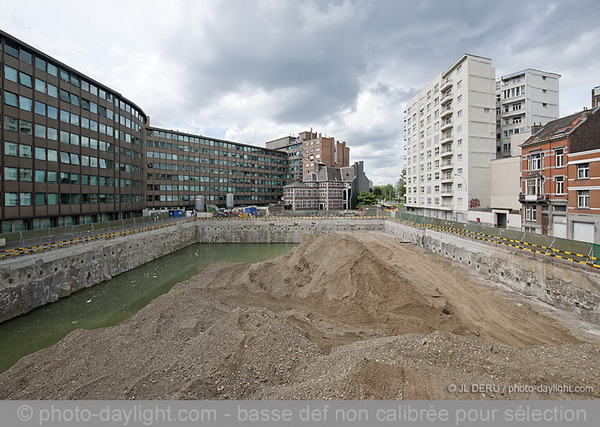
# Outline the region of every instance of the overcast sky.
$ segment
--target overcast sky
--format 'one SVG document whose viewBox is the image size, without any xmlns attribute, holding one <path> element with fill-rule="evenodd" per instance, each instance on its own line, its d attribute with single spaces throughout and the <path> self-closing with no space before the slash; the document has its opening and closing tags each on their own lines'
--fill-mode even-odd
<svg viewBox="0 0 600 427">
<path fill-rule="evenodd" d="M 351 161 L 364 160 L 366 171 L 375 184 L 396 182 L 403 164 L 403 112 L 406 101 L 465 52 L 491 58 L 498 77 L 530 67 L 560 74 L 560 110 L 562 116 L 591 106 L 591 88 L 600 85 L 600 2 L 596 0 L 566 1 L 372 0 L 323 1 L 283 0 L 104 0 L 97 2 L 74 0 L 2 0 L 0 28 L 115 90 L 141 107 L 151 118 L 152 125 L 262 146 L 265 141 L 311 129 L 347 142 L 351 149 Z"/>
</svg>

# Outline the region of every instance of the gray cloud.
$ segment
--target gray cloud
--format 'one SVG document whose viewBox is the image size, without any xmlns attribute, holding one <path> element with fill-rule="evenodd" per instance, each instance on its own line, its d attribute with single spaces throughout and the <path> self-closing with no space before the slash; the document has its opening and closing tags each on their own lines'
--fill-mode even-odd
<svg viewBox="0 0 600 427">
<path fill-rule="evenodd" d="M 536 68 L 561 74 L 561 114 L 568 114 L 589 104 L 589 90 L 598 84 L 600 30 L 596 22 L 600 12 L 598 0 L 562 1 L 485 1 L 381 0 L 370 2 L 355 0 L 324 1 L 280 0 L 179 1 L 137 0 L 128 1 L 104 0 L 102 9 L 88 2 L 61 0 L 49 3 L 30 0 L 5 0 L 0 24 L 2 28 L 115 88 L 141 106 L 153 119 L 153 124 L 263 145 L 264 141 L 311 128 L 348 142 L 353 160 L 364 160 L 367 172 L 375 182 L 394 182 L 402 166 L 404 105 L 417 91 L 466 52 L 491 58 L 499 76 L 526 68 Z"/>
</svg>

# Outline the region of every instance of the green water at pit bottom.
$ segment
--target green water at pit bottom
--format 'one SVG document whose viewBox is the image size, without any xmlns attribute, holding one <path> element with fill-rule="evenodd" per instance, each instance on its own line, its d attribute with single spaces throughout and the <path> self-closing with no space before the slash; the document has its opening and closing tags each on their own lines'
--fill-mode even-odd
<svg viewBox="0 0 600 427">
<path fill-rule="evenodd" d="M 21 358 L 36 351 L 54 345 L 70 332 L 76 329 L 90 330 L 114 325 L 132 316 L 154 299 L 167 292 L 176 284 L 186 280 L 199 273 L 209 265 L 216 262 L 258 262 L 273 258 L 286 252 L 298 245 L 285 243 L 271 244 L 250 244 L 196 244 L 151 262 L 92 287 L 85 289 L 19 317 L 0 324 L 0 373 L 8 369 Z"/>
</svg>

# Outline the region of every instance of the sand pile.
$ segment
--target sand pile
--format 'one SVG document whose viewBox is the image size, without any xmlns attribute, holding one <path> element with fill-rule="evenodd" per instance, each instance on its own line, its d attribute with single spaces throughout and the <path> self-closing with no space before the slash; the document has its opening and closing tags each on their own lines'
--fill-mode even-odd
<svg viewBox="0 0 600 427">
<path fill-rule="evenodd" d="M 343 399 L 599 398 L 600 380 L 597 368 L 600 357 L 600 344 L 571 325 L 541 312 L 522 299 L 485 283 L 444 259 L 380 233 L 334 233 L 307 237 L 298 248 L 276 259 L 256 264 L 217 264 L 171 290 L 130 319 L 114 327 L 91 331 L 75 331 L 55 346 L 29 356 L 0 376 L 0 399 Z M 538 385 L 567 384 L 589 388 L 572 394 L 536 392 L 508 393 L 505 388 L 486 392 L 450 393 L 447 388 L 453 384 Z"/>
</svg>

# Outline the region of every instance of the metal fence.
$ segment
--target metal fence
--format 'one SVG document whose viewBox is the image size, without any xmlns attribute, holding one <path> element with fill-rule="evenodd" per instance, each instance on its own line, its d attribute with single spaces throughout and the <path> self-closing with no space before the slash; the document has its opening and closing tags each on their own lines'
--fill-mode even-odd
<svg viewBox="0 0 600 427">
<path fill-rule="evenodd" d="M 427 228 L 442 231 L 449 232 L 471 238 L 512 247 L 538 254 L 568 260 L 600 269 L 600 245 L 593 243 L 589 243 L 533 233 L 486 226 L 472 223 L 464 223 L 422 216 L 405 212 L 397 212 L 394 218 L 420 228 Z"/>
<path fill-rule="evenodd" d="M 36 230 L 31 230 L 0 234 L 0 239 L 6 239 L 4 248 L 8 248 L 18 246 L 30 246 L 51 243 L 61 240 L 73 239 L 92 235 L 100 233 L 109 233 L 114 231 L 146 225 L 159 221 L 166 221 L 169 217 L 168 213 L 162 213 L 149 216 L 110 221 L 76 225 L 64 227 L 58 227 Z"/>
</svg>

